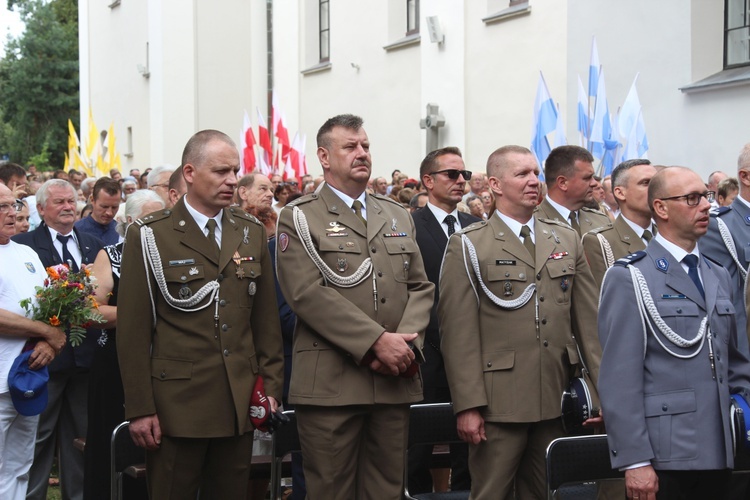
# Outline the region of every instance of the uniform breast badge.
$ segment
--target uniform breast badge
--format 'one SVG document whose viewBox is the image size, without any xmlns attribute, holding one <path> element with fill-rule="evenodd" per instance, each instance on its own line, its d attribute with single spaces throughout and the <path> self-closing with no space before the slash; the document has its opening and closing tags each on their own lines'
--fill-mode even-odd
<svg viewBox="0 0 750 500">
<path fill-rule="evenodd" d="M 333 237 L 344 237 L 348 236 L 348 234 L 345 227 L 341 226 L 337 221 L 334 221 L 329 223 L 330 228 L 326 228 L 326 236 Z"/>
<path fill-rule="evenodd" d="M 199 269 L 198 271 L 197 267 L 193 267 L 188 271 L 189 275 L 193 276 L 199 274 Z"/>
<path fill-rule="evenodd" d="M 184 285 L 180 288 L 179 293 L 179 298 L 183 300 L 184 300 L 188 299 L 192 297 L 192 290 L 186 285 Z"/>
<path fill-rule="evenodd" d="M 511 282 L 510 281 L 506 281 L 504 285 L 504 296 L 509 297 L 513 295 L 513 287 Z"/>
<path fill-rule="evenodd" d="M 248 245 L 249 243 L 249 229 L 248 227 L 244 227 L 243 230 L 243 244 Z"/>
<path fill-rule="evenodd" d="M 566 276 L 561 279 L 561 289 L 565 292 L 569 289 L 569 285 L 570 285 L 569 281 L 569 277 Z"/>
<path fill-rule="evenodd" d="M 392 219 L 391 230 L 393 231 L 397 231 L 397 219 L 395 218 Z"/>
<path fill-rule="evenodd" d="M 236 266 L 236 275 L 238 279 L 242 279 L 245 277 L 245 273 L 241 266 L 241 261 L 242 261 L 241 257 L 237 251 L 235 251 L 232 258 Z"/>
<path fill-rule="evenodd" d="M 348 268 L 348 263 L 346 258 L 338 258 L 337 261 L 337 270 L 341 273 L 345 272 Z"/>
<path fill-rule="evenodd" d="M 255 295 L 257 290 L 257 286 L 255 282 L 253 281 L 249 284 L 248 289 L 248 293 L 250 296 L 254 296 Z"/>
</svg>

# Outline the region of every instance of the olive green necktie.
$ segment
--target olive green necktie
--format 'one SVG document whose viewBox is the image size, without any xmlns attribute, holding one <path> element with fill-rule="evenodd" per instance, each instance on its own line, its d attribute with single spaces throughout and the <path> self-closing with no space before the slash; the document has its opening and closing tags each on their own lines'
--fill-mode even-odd
<svg viewBox="0 0 750 500">
<path fill-rule="evenodd" d="M 535 257 L 535 245 L 533 241 L 531 236 L 531 232 L 529 226 L 525 225 L 521 228 L 520 235 L 522 238 L 524 247 L 527 249 L 533 260 Z"/>
<path fill-rule="evenodd" d="M 363 205 L 362 204 L 359 200 L 355 200 L 352 205 L 354 212 L 358 219 L 362 222 L 365 227 L 367 226 L 367 222 L 365 218 L 363 217 L 362 212 Z"/>
</svg>

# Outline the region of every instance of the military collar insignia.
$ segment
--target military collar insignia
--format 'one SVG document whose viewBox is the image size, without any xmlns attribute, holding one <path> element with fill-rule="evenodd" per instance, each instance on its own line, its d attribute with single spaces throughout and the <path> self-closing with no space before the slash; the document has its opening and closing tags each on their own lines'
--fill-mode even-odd
<svg viewBox="0 0 750 500">
<path fill-rule="evenodd" d="M 746 215 L 744 219 L 746 224 L 750 225 L 750 215 L 747 216 Z"/>
<path fill-rule="evenodd" d="M 656 268 L 661 271 L 665 273 L 668 271 L 669 265 L 669 264 L 666 258 L 660 258 L 655 261 Z"/>
</svg>

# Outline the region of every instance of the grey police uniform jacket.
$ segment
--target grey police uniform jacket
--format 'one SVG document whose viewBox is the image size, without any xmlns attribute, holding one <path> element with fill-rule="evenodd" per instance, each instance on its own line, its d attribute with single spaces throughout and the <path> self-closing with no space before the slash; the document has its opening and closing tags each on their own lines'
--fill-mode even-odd
<svg viewBox="0 0 750 500">
<path fill-rule="evenodd" d="M 697 335 L 702 319 L 708 315 L 716 374 L 711 369 L 708 340 L 691 348 L 678 347 L 660 333 L 648 332 L 644 347 L 644 331 L 629 268 L 625 264 L 629 258 L 621 259 L 606 274 L 602 290 L 599 319 L 599 334 L 603 350 L 599 387 L 607 428 L 612 468 L 618 468 L 649 461 L 658 470 L 705 470 L 731 468 L 734 464 L 729 418 L 730 393 L 750 388 L 750 362 L 737 348 L 737 336 L 729 277 L 727 271 L 701 257 L 700 268 L 705 295 L 705 301 L 684 269 L 664 247 L 652 239 L 645 252 L 638 252 L 630 264 L 641 271 L 657 309 L 664 322 L 682 338 L 693 339 Z M 690 355 L 699 347 L 698 355 L 682 359 L 669 354 L 661 343 L 678 355 Z"/>
<path fill-rule="evenodd" d="M 373 344 L 384 331 L 400 333 L 420 333 L 414 344 L 420 357 L 434 295 L 434 285 L 428 281 L 415 237 L 415 229 L 410 215 L 398 204 L 386 197 L 366 195 L 367 228 L 352 211 L 325 183 L 315 193 L 296 200 L 281 211 L 278 223 L 276 248 L 278 280 L 285 298 L 298 317 L 294 337 L 292 371 L 289 395 L 290 403 L 325 406 L 410 403 L 422 400 L 422 375 L 407 378 L 378 374 L 361 363 Z M 325 276 L 312 259 L 298 229 L 303 214 L 309 232 L 308 243 L 332 275 Z M 372 271 L 355 286 L 342 286 L 369 258 L 372 264 Z"/>
<path fill-rule="evenodd" d="M 594 381 L 598 375 L 601 353 L 595 330 L 598 294 L 576 232 L 565 224 L 539 218 L 538 211 L 535 216 L 535 265 L 521 242 L 496 213 L 487 221 L 476 223 L 453 235 L 449 241 L 441 272 L 438 310 L 443 354 L 455 412 L 479 407 L 484 420 L 498 422 L 536 422 L 561 416 L 560 397 L 580 363 L 576 338 Z M 538 322 L 535 313 L 535 297 L 515 310 L 500 307 L 491 300 L 479 281 L 479 277 L 490 292 L 500 299 L 508 301 L 518 299 L 530 284 L 535 284 L 538 301 Z M 470 262 L 468 246 L 461 242 L 466 237 L 474 247 L 478 257 L 479 275 Z"/>
<path fill-rule="evenodd" d="M 719 229 L 719 219 L 727 226 L 730 240 L 734 247 L 737 258 L 741 267 L 746 271 L 750 262 L 750 208 L 737 197 L 729 207 L 721 207 L 711 211 L 708 233 L 699 240 L 699 245 L 701 253 L 713 261 L 717 262 L 729 272 L 734 288 L 734 303 L 738 328 L 738 332 L 743 332 L 743 326 L 746 322 L 746 313 L 743 301 L 744 281 L 742 273 L 727 247 Z M 750 355 L 750 349 L 747 335 L 739 334 L 738 339 L 738 345 L 744 353 Z"/>
</svg>

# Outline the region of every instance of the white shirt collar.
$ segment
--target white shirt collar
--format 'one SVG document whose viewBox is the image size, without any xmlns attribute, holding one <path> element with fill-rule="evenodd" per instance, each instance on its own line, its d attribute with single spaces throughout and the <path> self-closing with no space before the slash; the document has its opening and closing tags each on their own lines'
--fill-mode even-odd
<svg viewBox="0 0 750 500">
<path fill-rule="evenodd" d="M 355 199 L 333 187 L 331 184 L 327 184 L 330 189 L 343 201 L 350 210 L 352 209 L 352 205 Z M 360 195 L 356 200 L 360 201 L 362 205 L 362 210 L 361 210 L 363 218 L 367 220 L 366 192 L 363 191 Z"/>
<path fill-rule="evenodd" d="M 647 229 L 651 231 L 652 235 L 654 234 L 654 224 L 651 220 L 648 228 L 644 228 L 637 224 L 632 221 L 625 216 L 621 212 L 618 217 L 621 217 L 635 233 L 639 238 L 643 238 L 643 234 L 645 231 Z"/>
<path fill-rule="evenodd" d="M 531 232 L 532 241 L 536 242 L 535 241 L 535 220 L 533 216 L 525 223 L 521 223 L 507 216 L 498 210 L 496 208 L 495 212 L 498 216 L 520 240 L 521 238 L 520 233 L 522 228 L 524 225 L 528 226 Z"/>
<path fill-rule="evenodd" d="M 662 234 L 663 233 L 659 233 L 653 238 L 661 245 L 674 257 L 676 261 L 682 264 L 682 260 L 686 255 L 691 254 L 697 256 L 700 263 L 700 255 L 698 245 L 696 244 L 692 252 L 688 252 L 665 238 Z M 688 267 L 685 264 L 682 265 L 686 268 Z"/>
<path fill-rule="evenodd" d="M 191 216 L 204 234 L 208 234 L 204 231 L 207 223 L 210 218 L 199 212 L 190 205 L 188 201 L 188 197 L 184 196 L 184 202 L 186 207 Z M 216 216 L 212 217 L 216 222 L 217 226 L 216 231 L 216 238 L 221 242 L 222 216 L 223 210 L 221 210 Z"/>
<path fill-rule="evenodd" d="M 546 198 L 548 201 L 558 212 L 563 218 L 566 223 L 570 223 L 570 216 L 571 210 L 570 210 L 554 201 L 547 194 Z"/>
<path fill-rule="evenodd" d="M 448 227 L 444 220 L 449 215 L 453 215 L 456 221 L 455 226 L 455 230 L 458 230 L 462 228 L 458 215 L 458 211 L 456 207 L 452 212 L 449 213 L 438 207 L 432 204 L 428 201 L 426 206 L 432 213 L 440 225 L 447 237 L 448 234 Z"/>
</svg>

